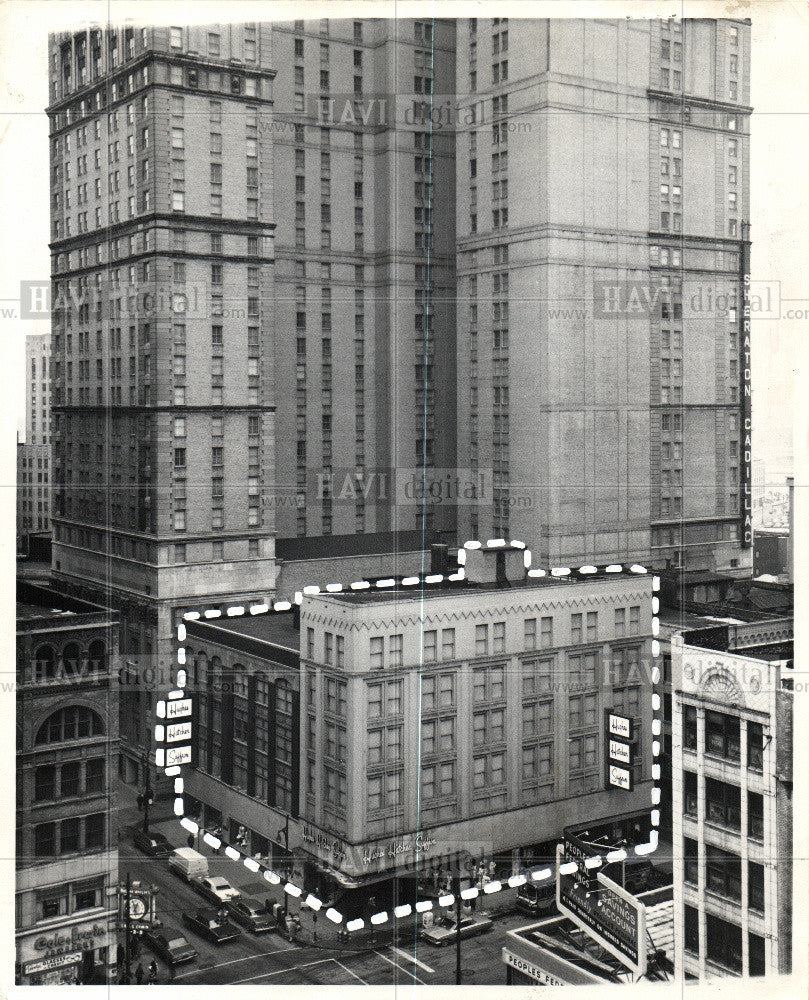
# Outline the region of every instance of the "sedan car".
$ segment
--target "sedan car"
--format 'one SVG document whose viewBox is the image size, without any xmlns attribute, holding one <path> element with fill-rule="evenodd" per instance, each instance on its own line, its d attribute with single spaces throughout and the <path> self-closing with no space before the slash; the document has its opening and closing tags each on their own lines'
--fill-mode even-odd
<svg viewBox="0 0 809 1000">
<path fill-rule="evenodd" d="M 222 876 L 209 876 L 192 879 L 192 886 L 198 893 L 217 906 L 241 897 L 241 893 L 233 887 Z"/>
<path fill-rule="evenodd" d="M 242 936 L 240 932 L 236 926 L 220 916 L 217 910 L 204 908 L 195 911 L 190 914 L 186 913 L 182 914 L 183 923 L 198 934 L 218 945 Z"/>
<path fill-rule="evenodd" d="M 457 922 L 453 917 L 445 916 L 440 918 L 430 927 L 423 927 L 419 932 L 419 937 L 426 942 L 437 945 L 446 945 L 457 940 L 458 928 Z M 481 916 L 463 916 L 460 922 L 460 938 L 467 938 L 490 930 L 493 925 L 489 918 Z"/>
<path fill-rule="evenodd" d="M 133 845 L 148 855 L 161 858 L 169 856 L 174 850 L 173 846 L 162 833 L 155 831 L 144 832 L 143 830 L 137 830 L 133 835 Z"/>
<path fill-rule="evenodd" d="M 185 937 L 178 932 L 168 929 L 163 933 L 152 930 L 145 931 L 143 935 L 144 940 L 150 949 L 170 965 L 175 965 L 190 961 L 197 957 L 198 953 L 190 944 Z"/>
<path fill-rule="evenodd" d="M 256 900 L 241 898 L 230 901 L 227 905 L 228 913 L 234 920 L 254 933 L 264 933 L 275 929 L 276 923 L 272 916 L 265 910 L 263 905 Z"/>
</svg>

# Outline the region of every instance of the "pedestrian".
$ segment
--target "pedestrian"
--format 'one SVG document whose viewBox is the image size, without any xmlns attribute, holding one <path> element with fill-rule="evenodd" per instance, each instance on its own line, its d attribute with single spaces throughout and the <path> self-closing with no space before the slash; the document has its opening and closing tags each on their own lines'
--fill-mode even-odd
<svg viewBox="0 0 809 1000">
<path fill-rule="evenodd" d="M 143 983 L 144 975 L 144 971 L 141 963 L 139 962 L 136 968 L 135 973 L 135 980 L 137 985 L 141 985 Z"/>
<path fill-rule="evenodd" d="M 148 984 L 151 985 L 156 983 L 157 979 L 157 968 L 156 961 L 153 959 L 149 967 L 148 978 Z"/>
<path fill-rule="evenodd" d="M 494 859 L 492 859 L 489 864 L 489 877 L 490 881 L 494 880 L 496 872 L 496 865 Z"/>
</svg>

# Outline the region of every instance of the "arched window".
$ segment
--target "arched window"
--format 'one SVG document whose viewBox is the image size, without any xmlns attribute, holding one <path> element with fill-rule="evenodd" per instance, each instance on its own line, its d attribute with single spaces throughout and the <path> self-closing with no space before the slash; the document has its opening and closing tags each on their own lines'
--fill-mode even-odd
<svg viewBox="0 0 809 1000">
<path fill-rule="evenodd" d="M 38 647 L 34 655 L 34 674 L 36 680 L 52 679 L 55 675 L 55 655 L 53 647 L 47 644 Z"/>
<path fill-rule="evenodd" d="M 48 717 L 40 727 L 34 744 L 39 745 L 63 742 L 76 739 L 80 739 L 104 734 L 104 725 L 100 716 L 89 707 L 73 705 L 59 710 Z"/>
<path fill-rule="evenodd" d="M 78 676 L 81 671 L 81 652 L 78 644 L 73 641 L 65 645 L 62 654 L 62 665 L 65 676 Z"/>
<path fill-rule="evenodd" d="M 95 640 L 90 643 L 88 652 L 89 658 L 89 668 L 91 672 L 103 673 L 106 672 L 108 665 L 106 645 L 102 640 Z"/>
</svg>

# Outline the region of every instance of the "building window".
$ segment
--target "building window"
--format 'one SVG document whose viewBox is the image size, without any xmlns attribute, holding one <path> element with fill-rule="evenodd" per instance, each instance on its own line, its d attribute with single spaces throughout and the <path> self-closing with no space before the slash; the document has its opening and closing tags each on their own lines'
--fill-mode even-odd
<svg viewBox="0 0 809 1000">
<path fill-rule="evenodd" d="M 394 634 L 389 637 L 389 665 L 393 667 L 401 666 L 403 662 L 403 634 Z"/>
<path fill-rule="evenodd" d="M 740 760 L 740 721 L 738 717 L 711 711 L 707 711 L 705 717 L 706 739 L 706 753 L 736 762 Z"/>
<path fill-rule="evenodd" d="M 695 706 L 683 706 L 683 744 L 685 749 L 697 751 L 697 710 Z"/>
<path fill-rule="evenodd" d="M 56 853 L 56 824 L 52 822 L 36 825 L 34 828 L 34 853 L 36 857 L 54 857 Z"/>
<path fill-rule="evenodd" d="M 683 811 L 686 816 L 696 819 L 697 815 L 698 805 L 697 782 L 697 776 L 694 772 L 683 771 Z"/>
<path fill-rule="evenodd" d="M 711 778 L 705 778 L 706 822 L 736 831 L 741 830 L 741 800 L 739 788 Z"/>
<path fill-rule="evenodd" d="M 475 625 L 475 656 L 484 656 L 488 654 L 488 625 L 485 624 Z"/>
<path fill-rule="evenodd" d="M 748 792 L 748 836 L 752 839 L 763 843 L 764 837 L 764 823 L 763 796 L 758 793 Z"/>
<path fill-rule="evenodd" d="M 478 667 L 473 672 L 473 701 L 477 703 L 502 701 L 505 697 L 504 688 L 504 667 L 500 666 Z"/>
<path fill-rule="evenodd" d="M 426 662 L 434 662 L 437 658 L 437 630 L 425 630 L 423 634 L 423 660 Z"/>
<path fill-rule="evenodd" d="M 439 709 L 450 708 L 454 706 L 454 676 L 450 672 L 436 675 L 423 675 L 421 681 L 421 711 L 425 713 Z"/>
<path fill-rule="evenodd" d="M 764 867 L 761 865 L 749 860 L 748 865 L 748 905 L 750 909 L 764 915 L 765 908 Z"/>
<path fill-rule="evenodd" d="M 765 975 L 766 971 L 765 946 L 765 939 L 758 935 L 750 932 L 748 933 L 749 955 L 749 975 L 753 977 Z"/>
<path fill-rule="evenodd" d="M 698 841 L 685 837 L 683 842 L 684 846 L 683 854 L 684 864 L 684 881 L 689 884 L 695 886 L 698 884 Z"/>
<path fill-rule="evenodd" d="M 37 767 L 35 771 L 34 798 L 35 802 L 44 801 L 53 801 L 56 797 L 56 767 L 51 765 Z"/>
<path fill-rule="evenodd" d="M 706 955 L 708 960 L 738 975 L 742 974 L 742 934 L 741 927 L 724 920 L 710 913 L 706 913 Z"/>
<path fill-rule="evenodd" d="M 442 629 L 442 660 L 453 660 L 455 657 L 455 628 Z"/>
<path fill-rule="evenodd" d="M 746 725 L 747 731 L 747 765 L 749 769 L 759 772 L 763 772 L 763 758 L 764 742 L 763 727 L 760 723 L 756 723 L 748 720 Z"/>
<path fill-rule="evenodd" d="M 723 897 L 737 902 L 741 901 L 741 859 L 738 855 L 725 851 L 710 844 L 706 844 L 706 886 L 707 890 Z"/>
<path fill-rule="evenodd" d="M 699 913 L 697 909 L 688 905 L 684 905 L 684 946 L 686 951 L 693 955 L 699 955 Z"/>
<path fill-rule="evenodd" d="M 40 745 L 63 742 L 87 737 L 103 735 L 104 727 L 100 716 L 90 709 L 83 706 L 68 706 L 54 713 L 43 723 L 38 731 L 35 741 L 35 745 Z"/>
<path fill-rule="evenodd" d="M 378 636 L 370 638 L 370 665 L 372 669 L 381 669 L 384 665 L 384 637 Z"/>
</svg>

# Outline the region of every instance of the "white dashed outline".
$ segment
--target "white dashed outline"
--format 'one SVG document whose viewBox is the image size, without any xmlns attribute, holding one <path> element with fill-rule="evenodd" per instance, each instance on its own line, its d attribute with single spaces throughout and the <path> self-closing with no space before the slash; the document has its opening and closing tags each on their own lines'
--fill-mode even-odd
<svg viewBox="0 0 809 1000">
<path fill-rule="evenodd" d="M 303 596 L 395 587 L 461 581 L 465 578 L 465 552 L 483 547 L 481 541 L 467 541 L 459 551 L 460 570 L 453 574 L 427 574 L 399 579 L 389 578 L 372 583 L 364 579 L 347 584 L 329 583 L 322 589 L 315 585 L 306 586 L 295 594 L 294 603 L 301 605 Z M 284 881 L 283 891 L 295 898 L 302 898 L 305 891 L 207 831 L 202 839 L 214 850 L 222 849 L 227 856 L 243 863 L 248 870 L 262 873 L 265 880 L 274 886 Z M 635 855 L 649 855 L 657 849 L 660 818 L 660 763 L 652 763 L 651 824 L 649 843 L 634 846 Z M 555 567 L 548 570 L 530 568 L 531 552 L 523 542 L 499 538 L 486 541 L 486 548 L 509 547 L 523 549 L 528 578 L 567 577 L 574 571 L 568 567 Z M 660 654 L 659 631 L 659 601 L 660 577 L 652 576 L 652 684 L 655 688 L 660 683 L 660 672 L 657 663 Z M 200 825 L 184 814 L 182 767 L 176 765 L 164 768 L 167 776 L 174 777 L 174 812 L 183 827 L 196 836 Z M 224 614 L 229 617 L 288 611 L 293 607 L 291 601 L 275 601 L 272 605 L 261 603 L 246 607 L 239 605 L 228 608 Z M 179 647 L 176 689 L 168 693 L 167 700 L 183 699 L 186 680 L 184 643 L 186 638 L 185 624 L 181 623 L 177 627 Z M 660 694 L 652 690 L 652 736 L 652 757 L 659 758 L 661 747 Z M 506 879 L 489 882 L 482 890 L 487 895 L 528 883 L 529 875 L 519 874 Z M 414 907 L 404 903 L 394 908 L 392 916 L 397 919 L 432 910 L 433 900 L 421 900 Z M 587 859 L 586 866 L 592 868 L 627 859 L 627 850 L 623 849 Z M 185 612 L 182 619 L 190 621 L 223 617 L 221 609 Z M 556 875 L 551 868 L 531 870 L 530 880 L 540 885 Z M 374 927 L 386 923 L 391 915 L 386 910 L 370 916 L 370 922 Z M 320 911 L 324 903 L 309 892 L 304 903 L 314 911 Z M 332 907 L 325 910 L 325 916 L 335 924 L 341 924 L 345 917 Z M 366 922 L 361 918 L 346 921 L 346 931 L 351 932 L 363 929 Z M 455 895 L 448 893 L 438 898 L 439 909 L 454 906 Z M 480 895 L 478 888 L 470 887 L 460 892 L 461 900 L 468 901 Z M 560 865 L 560 874 L 573 874 L 578 866 L 574 861 Z M 633 563 L 627 571 L 640 575 L 648 575 L 647 567 Z M 605 567 L 605 573 L 621 573 L 626 569 L 621 563 Z M 576 572 L 585 575 L 597 573 L 597 566 L 581 566 Z M 163 726 L 160 722 L 155 729 L 156 742 L 163 742 Z M 156 765 L 163 767 L 163 760 L 157 760 L 159 749 L 156 753 Z"/>
</svg>

